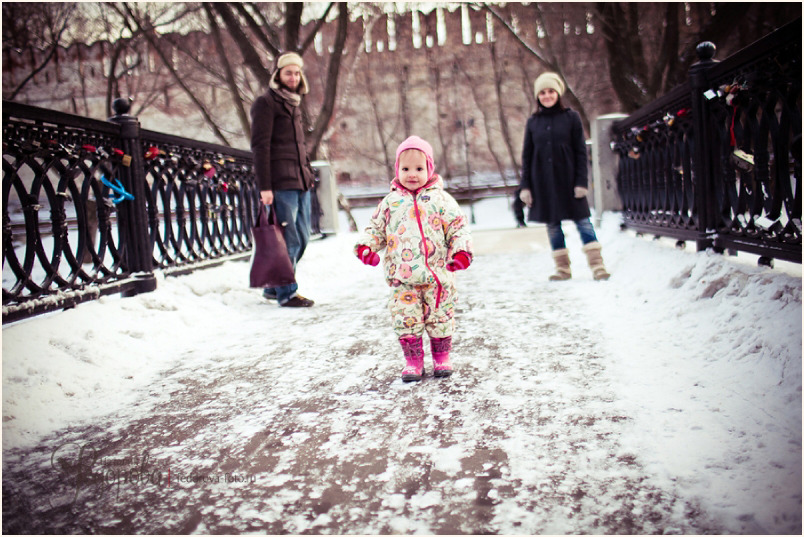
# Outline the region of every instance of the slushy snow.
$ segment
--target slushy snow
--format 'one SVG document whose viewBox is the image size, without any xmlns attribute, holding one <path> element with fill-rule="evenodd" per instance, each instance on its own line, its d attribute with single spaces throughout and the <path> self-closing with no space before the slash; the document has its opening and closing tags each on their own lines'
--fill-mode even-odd
<svg viewBox="0 0 804 537">
<path fill-rule="evenodd" d="M 248 289 L 248 262 L 230 262 L 179 277 L 158 276 L 158 290 L 132 298 L 106 297 L 68 310 L 3 326 L 3 488 L 25 452 L 92 423 L 119 423 L 107 434 L 118 434 L 130 420 L 149 418 L 157 401 L 168 402 L 179 385 L 200 387 L 216 374 L 237 367 L 206 404 L 220 445 L 239 445 L 292 415 L 300 429 L 283 436 L 275 472 L 259 476 L 261 485 L 278 492 L 262 503 L 241 502 L 232 520 L 251 520 L 241 531 L 282 522 L 284 531 L 375 533 L 385 531 L 429 533 L 439 526 L 425 517 L 400 514 L 433 510 L 464 495 L 489 506 L 489 528 L 499 533 L 595 533 L 593 516 L 605 519 L 633 474 L 650 488 L 678 496 L 678 526 L 660 530 L 679 534 L 701 526 L 683 526 L 693 505 L 706 526 L 725 533 L 801 533 L 801 265 L 777 262 L 775 269 L 756 266 L 756 257 L 741 253 L 737 258 L 674 248 L 675 240 L 636 236 L 632 230 L 620 231 L 620 214 L 604 213 L 598 233 L 611 280 L 593 281 L 572 223 L 565 223 L 574 279 L 559 283 L 545 281 L 553 269 L 543 227 L 516 230 L 505 198 L 484 199 L 475 205 L 477 255 L 470 269 L 458 275 L 460 299 L 450 392 L 418 398 L 438 379 L 404 385 L 398 378 L 403 362 L 385 305 L 389 292 L 379 268 L 362 266 L 351 254 L 356 235 L 341 214 L 341 233 L 311 243 L 298 269 L 300 292 L 316 301 L 315 308 L 289 311 L 262 300 L 259 290 Z M 306 497 L 288 485 L 306 455 L 323 461 L 353 460 L 362 443 L 379 434 L 370 426 L 399 427 L 386 466 L 369 481 L 389 487 L 406 460 L 427 460 L 429 471 L 449 480 L 449 486 L 404 494 L 397 489 L 371 505 L 378 511 L 375 523 L 338 527 L 338 520 L 359 519 L 360 505 L 313 515 L 282 515 L 287 506 Z M 450 441 L 410 440 L 403 426 L 405 405 L 416 404 L 432 415 L 449 412 L 450 428 L 428 423 L 428 431 L 450 435 Z M 555 490 L 577 501 L 577 515 L 557 504 L 526 507 L 511 485 Z M 329 418 L 321 408 L 304 408 L 305 398 L 318 396 L 323 385 L 345 411 Z M 600 473 L 611 448 L 622 465 L 623 482 L 607 489 Z M 580 476 L 566 491 L 544 477 L 571 469 Z M 215 454 L 182 452 L 183 464 L 204 467 L 214 463 Z M 253 378 L 272 379 L 263 392 L 268 400 L 254 408 Z M 202 511 L 192 528 L 197 532 L 216 531 Z M 494 439 L 481 423 L 491 408 L 497 421 Z M 372 209 L 353 211 L 362 230 Z M 327 497 L 325 486 L 312 487 L 306 498 Z M 221 422 L 214 404 L 231 406 L 227 419 Z M 250 409 L 239 415 L 237 401 L 246 392 Z M 157 449 L 164 458 L 182 446 L 166 446 Z M 499 468 L 488 461 L 498 454 L 507 461 Z M 318 441 L 316 454 L 305 454 L 305 445 Z M 324 422 L 329 439 L 316 439 Z M 479 477 L 487 474 L 484 488 L 476 493 Z M 540 454 L 557 453 L 557 459 L 545 462 Z M 482 445 L 490 459 L 477 459 Z M 198 430 L 198 442 L 213 441 Z M 217 501 L 217 518 L 227 509 Z"/>
</svg>

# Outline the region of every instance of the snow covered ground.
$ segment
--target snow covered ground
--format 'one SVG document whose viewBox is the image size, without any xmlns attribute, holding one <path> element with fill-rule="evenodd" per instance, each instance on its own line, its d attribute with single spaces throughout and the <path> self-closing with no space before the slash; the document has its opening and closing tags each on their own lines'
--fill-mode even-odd
<svg viewBox="0 0 804 537">
<path fill-rule="evenodd" d="M 363 266 L 350 255 L 355 238 L 342 218 L 340 234 L 311 244 L 299 267 L 300 292 L 317 301 L 313 309 L 287 311 L 265 301 L 247 286 L 248 263 L 234 262 L 181 277 L 160 278 L 157 292 L 126 299 L 114 297 L 3 327 L 3 493 L 17 502 L 4 506 L 3 531 L 210 533 L 492 533 L 515 534 L 624 533 L 801 533 L 802 318 L 800 265 L 778 262 L 775 269 L 757 267 L 753 256 L 724 257 L 621 231 L 617 214 L 604 213 L 599 235 L 611 280 L 592 282 L 575 229 L 565 224 L 574 272 L 571 282 L 549 283 L 551 262 L 543 228 L 515 229 L 504 198 L 481 200 L 475 207 L 477 258 L 458 279 L 461 300 L 453 356 L 456 372 L 451 378 L 404 384 L 397 378 L 403 363 L 384 305 L 388 292 L 379 269 Z M 59 458 L 81 462 L 80 445 L 100 454 L 94 470 L 149 465 L 161 482 L 115 482 L 113 490 L 80 484 Z M 354 211 L 360 227 L 367 221 L 371 209 Z M 210 477 L 204 484 L 185 479 L 190 475 Z"/>
</svg>

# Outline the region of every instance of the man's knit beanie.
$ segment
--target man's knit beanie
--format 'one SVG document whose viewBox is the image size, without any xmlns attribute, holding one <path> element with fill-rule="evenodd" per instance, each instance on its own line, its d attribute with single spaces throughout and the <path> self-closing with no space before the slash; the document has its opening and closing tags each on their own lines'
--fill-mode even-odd
<svg viewBox="0 0 804 537">
<path fill-rule="evenodd" d="M 433 150 L 431 145 L 423 139 L 417 136 L 410 136 L 398 146 L 396 151 L 395 172 L 395 177 L 399 179 L 399 162 L 400 156 L 404 151 L 413 149 L 421 151 L 426 156 L 427 170 L 427 176 L 428 180 L 433 176 L 434 170 Z"/>
<path fill-rule="evenodd" d="M 551 72 L 546 72 L 539 76 L 534 83 L 534 93 L 538 100 L 538 94 L 544 89 L 550 88 L 554 90 L 558 93 L 559 97 L 563 95 L 565 90 L 565 85 L 558 74 Z"/>
<path fill-rule="evenodd" d="M 302 57 L 298 54 L 294 52 L 287 52 L 277 57 L 277 69 L 281 69 L 289 65 L 297 65 L 300 69 L 304 67 L 304 63 Z"/>
</svg>

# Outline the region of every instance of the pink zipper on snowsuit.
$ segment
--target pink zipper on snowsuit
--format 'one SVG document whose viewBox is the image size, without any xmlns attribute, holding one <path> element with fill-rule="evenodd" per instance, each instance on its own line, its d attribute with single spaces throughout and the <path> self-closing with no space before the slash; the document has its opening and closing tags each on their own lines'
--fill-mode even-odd
<svg viewBox="0 0 804 537">
<path fill-rule="evenodd" d="M 423 187 L 416 191 L 411 193 L 413 197 L 413 200 L 417 223 L 420 233 L 424 250 L 424 262 L 426 267 L 434 278 L 437 284 L 437 289 L 436 310 L 439 306 L 441 296 L 443 292 L 443 287 L 435 271 L 430 267 L 428 259 L 429 255 L 427 243 L 427 238 L 424 231 L 420 216 L 420 212 L 417 201 L 418 193 L 432 184 L 433 183 L 428 183 Z"/>
</svg>

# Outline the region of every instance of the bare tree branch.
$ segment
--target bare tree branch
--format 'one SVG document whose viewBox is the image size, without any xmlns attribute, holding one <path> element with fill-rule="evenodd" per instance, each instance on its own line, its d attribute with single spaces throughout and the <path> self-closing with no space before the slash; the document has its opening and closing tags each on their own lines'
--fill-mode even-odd
<svg viewBox="0 0 804 537">
<path fill-rule="evenodd" d="M 326 9 L 323 15 L 319 18 L 314 26 L 308 34 L 304 41 L 299 48 L 299 53 L 303 55 L 304 53 L 314 41 L 317 34 L 325 22 L 328 15 L 332 8 L 336 4 L 330 3 Z"/>
<path fill-rule="evenodd" d="M 483 4 L 484 8 L 491 13 L 494 18 L 498 20 L 519 45 L 523 49 L 529 53 L 547 70 L 557 73 L 565 82 L 566 90 L 562 100 L 566 99 L 571 102 L 580 115 L 585 130 L 589 133 L 590 127 L 590 122 L 587 116 L 585 108 L 575 94 L 570 83 L 567 79 L 559 62 L 551 51 L 551 58 L 545 58 L 544 55 L 531 46 L 526 43 L 507 20 L 497 11 L 495 7 L 489 4 Z M 550 42 L 549 35 L 546 35 L 548 46 L 552 51 L 552 45 Z M 538 5 L 534 7 L 539 15 L 543 16 Z"/>
<path fill-rule="evenodd" d="M 32 79 L 48 65 L 55 55 L 58 49 L 61 38 L 69 25 L 70 19 L 69 14 L 63 20 L 60 30 L 59 29 L 47 55 L 40 64 L 40 65 L 33 69 L 10 94 L 9 99 L 13 100 Z"/>
<path fill-rule="evenodd" d="M 663 79 L 667 83 L 678 69 L 679 58 L 677 53 L 679 40 L 679 3 L 669 2 L 665 6 L 665 25 L 663 31 L 664 37 L 661 41 L 661 46 L 658 58 L 654 65 L 653 72 L 650 79 L 649 86 L 652 92 L 663 93 L 675 86 L 674 82 L 670 88 L 666 84 L 662 85 Z"/>
<path fill-rule="evenodd" d="M 251 137 L 250 119 L 243 105 L 243 101 L 227 54 L 224 46 L 219 26 L 209 3 L 204 3 L 204 8 L 210 24 L 211 31 L 221 63 L 224 69 L 225 79 L 231 95 L 234 107 L 240 121 L 243 131 L 247 138 Z"/>
<path fill-rule="evenodd" d="M 304 9 L 304 4 L 300 2 L 286 2 L 286 15 L 284 28 L 285 30 L 285 38 L 284 43 L 285 47 L 285 51 L 290 51 L 299 52 L 298 48 L 300 36 L 301 17 Z"/>
<path fill-rule="evenodd" d="M 261 61 L 259 55 L 250 41 L 241 28 L 239 22 L 231 12 L 231 4 L 214 2 L 212 6 L 217 11 L 241 52 L 245 64 L 260 82 L 263 87 L 268 87 L 270 80 L 270 74 Z M 258 35 L 262 35 L 261 31 Z M 274 50 L 274 54 L 278 53 Z"/>
<path fill-rule="evenodd" d="M 480 82 L 473 78 L 460 60 L 456 57 L 455 64 L 466 80 L 476 106 L 476 110 L 481 114 L 486 137 L 487 147 L 496 165 L 501 178 L 505 181 L 505 166 L 495 150 L 492 143 L 494 136 L 492 135 L 490 123 L 487 113 L 487 103 L 481 101 Z M 466 121 L 466 117 L 462 117 L 460 121 Z"/>
<path fill-rule="evenodd" d="M 532 47 L 522 39 L 510 23 L 498 12 L 496 8 L 489 4 L 483 4 L 483 6 L 494 18 L 498 20 L 519 45 L 528 52 L 547 69 L 554 71 L 558 71 L 558 66 L 549 60 L 543 57 L 541 53 Z"/>
<path fill-rule="evenodd" d="M 278 56 L 281 46 L 279 42 L 279 37 L 257 7 L 252 3 L 248 4 L 254 7 L 255 12 L 262 22 L 261 26 L 245 8 L 245 5 L 238 3 L 229 3 L 229 7 L 233 6 L 240 15 L 257 38 L 273 56 Z M 229 29 L 230 33 L 235 33 L 235 27 L 227 22 L 227 26 Z M 231 21 L 236 20 L 231 16 Z"/>
<path fill-rule="evenodd" d="M 504 77 L 503 69 L 501 67 L 497 54 L 495 41 L 490 41 L 489 48 L 492 62 L 492 66 L 494 77 L 494 83 L 499 119 L 503 141 L 507 149 L 512 167 L 515 171 L 517 183 L 518 185 L 520 181 L 520 175 L 519 166 L 516 159 L 512 141 L 508 127 L 508 122 L 503 104 L 502 84 Z"/>
<path fill-rule="evenodd" d="M 177 83 L 187 95 L 201 113 L 208 125 L 224 145 L 230 145 L 227 138 L 217 125 L 215 121 L 211 116 L 204 105 L 198 98 L 195 93 L 186 84 L 183 79 L 177 72 L 168 57 L 159 45 L 159 37 L 156 33 L 154 27 L 149 22 L 146 26 L 126 3 L 125 8 L 131 18 L 137 25 L 145 37 L 157 53 L 165 66 L 173 76 Z"/>
<path fill-rule="evenodd" d="M 346 2 L 338 2 L 339 12 L 337 22 L 337 31 L 333 51 L 330 56 L 327 77 L 327 82 L 324 94 L 324 102 L 310 135 L 311 143 L 309 143 L 311 159 L 315 158 L 326 128 L 332 118 L 337 91 L 340 66 L 348 31 L 348 20 L 349 14 Z"/>
</svg>

